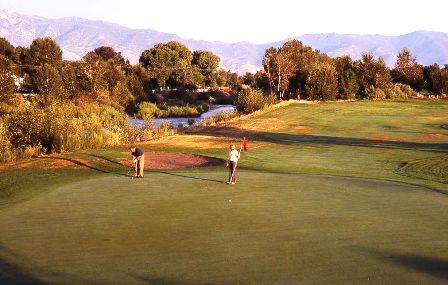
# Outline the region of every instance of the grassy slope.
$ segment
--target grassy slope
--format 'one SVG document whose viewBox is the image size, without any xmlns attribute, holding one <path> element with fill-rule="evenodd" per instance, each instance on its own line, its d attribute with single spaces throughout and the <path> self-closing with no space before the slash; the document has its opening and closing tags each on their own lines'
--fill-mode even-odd
<svg viewBox="0 0 448 285">
<path fill-rule="evenodd" d="M 234 187 L 223 184 L 224 169 L 218 168 L 165 171 L 151 171 L 144 180 L 131 180 L 123 176 L 125 169 L 113 161 L 125 155 L 125 148 L 79 153 L 69 157 L 75 164 L 67 168 L 47 170 L 41 167 L 28 169 L 20 180 L 9 170 L 0 172 L 2 189 L 22 194 L 5 196 L 2 201 L 10 201 L 14 197 L 27 200 L 19 204 L 15 202 L 0 211 L 0 283 L 5 284 L 265 284 L 352 284 L 356 283 L 389 284 L 443 284 L 448 278 L 447 196 L 421 187 L 367 179 L 333 177 L 325 174 L 396 180 L 434 187 L 442 192 L 448 192 L 448 185 L 436 181 L 441 172 L 431 172 L 421 179 L 412 174 L 420 171 L 397 170 L 404 165 L 418 169 L 418 161 L 441 159 L 438 168 L 444 171 L 446 139 L 426 134 L 447 134 L 446 130 L 436 126 L 446 124 L 448 104 L 427 102 L 363 102 L 344 104 L 293 105 L 229 124 L 203 136 L 178 136 L 145 145 L 145 149 L 159 149 L 223 157 L 227 144 L 245 135 L 249 137 L 249 152 L 245 153 L 241 162 L 240 183 Z M 395 119 L 396 110 L 400 110 L 400 119 Z M 38 196 L 34 191 L 46 191 Z M 13 186 L 18 180 L 22 187 Z M 5 178 L 16 180 L 7 183 Z"/>
</svg>

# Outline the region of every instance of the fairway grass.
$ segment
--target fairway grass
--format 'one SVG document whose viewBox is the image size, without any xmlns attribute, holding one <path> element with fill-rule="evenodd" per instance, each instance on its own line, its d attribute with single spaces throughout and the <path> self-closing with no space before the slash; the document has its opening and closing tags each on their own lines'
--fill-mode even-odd
<svg viewBox="0 0 448 285">
<path fill-rule="evenodd" d="M 214 284 L 446 284 L 448 280 L 448 128 L 448 101 L 406 101 L 402 102 L 333 102 L 314 104 L 295 104 L 269 109 L 214 127 L 140 144 L 148 152 L 178 152 L 225 159 L 229 143 L 239 143 L 243 136 L 247 137 L 249 150 L 241 155 L 237 185 L 224 184 L 228 170 L 222 166 L 176 170 L 153 169 L 146 171 L 144 179 L 130 179 L 121 161 L 130 156 L 126 146 L 36 158 L 0 168 L 0 284 L 99 284 L 171 284 L 175 285 Z"/>
<path fill-rule="evenodd" d="M 326 283 L 337 284 L 442 284 L 446 282 L 446 260 L 448 256 L 448 231 L 446 224 L 448 196 L 421 187 L 383 181 L 313 175 L 279 174 L 242 171 L 238 185 L 223 184 L 222 174 L 214 172 L 152 172 L 145 179 L 134 180 L 124 177 L 105 177 L 70 184 L 10 209 L 0 217 L 2 262 L 16 268 L 17 275 L 0 275 L 5 280 L 37 280 L 43 284 L 318 284 Z"/>
</svg>

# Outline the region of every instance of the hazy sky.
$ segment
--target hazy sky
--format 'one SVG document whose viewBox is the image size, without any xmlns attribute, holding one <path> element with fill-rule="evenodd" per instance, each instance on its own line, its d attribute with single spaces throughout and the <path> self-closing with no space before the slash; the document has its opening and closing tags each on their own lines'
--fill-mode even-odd
<svg viewBox="0 0 448 285">
<path fill-rule="evenodd" d="M 290 37 L 310 33 L 327 33 L 331 32 L 344 33 L 398 35 L 418 30 L 427 30 L 448 32 L 448 21 L 446 14 L 448 5 L 442 0 L 407 1 L 403 0 L 311 0 L 304 1 L 284 0 L 183 0 L 161 0 L 157 1 L 127 0 L 0 0 L 0 9 L 26 14 L 31 14 L 51 18 L 58 18 L 70 16 L 113 22 L 131 28 L 148 28 L 163 32 L 174 33 L 185 38 L 209 40 L 218 40 L 228 42 L 247 41 L 255 43 L 262 43 L 281 40 Z"/>
</svg>

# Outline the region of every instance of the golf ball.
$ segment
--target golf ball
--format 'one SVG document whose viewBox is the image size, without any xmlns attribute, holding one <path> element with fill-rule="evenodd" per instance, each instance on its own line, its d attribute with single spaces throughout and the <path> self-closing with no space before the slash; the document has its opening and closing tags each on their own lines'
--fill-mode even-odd
<svg viewBox="0 0 448 285">
<path fill-rule="evenodd" d="M 134 177 L 131 177 L 131 179 L 134 179 Z"/>
<path fill-rule="evenodd" d="M 229 201 L 230 202 L 231 202 L 230 198 Z"/>
</svg>

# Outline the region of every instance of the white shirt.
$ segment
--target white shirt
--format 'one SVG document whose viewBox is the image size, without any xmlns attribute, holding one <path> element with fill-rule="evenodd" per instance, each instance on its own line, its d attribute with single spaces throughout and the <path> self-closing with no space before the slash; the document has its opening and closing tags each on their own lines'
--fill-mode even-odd
<svg viewBox="0 0 448 285">
<path fill-rule="evenodd" d="M 234 150 L 229 151 L 229 160 L 234 162 L 238 161 L 239 157 L 239 153 L 236 149 Z"/>
</svg>

